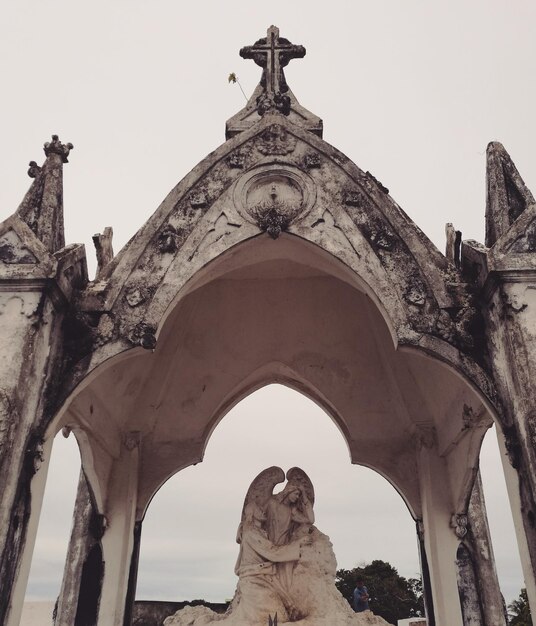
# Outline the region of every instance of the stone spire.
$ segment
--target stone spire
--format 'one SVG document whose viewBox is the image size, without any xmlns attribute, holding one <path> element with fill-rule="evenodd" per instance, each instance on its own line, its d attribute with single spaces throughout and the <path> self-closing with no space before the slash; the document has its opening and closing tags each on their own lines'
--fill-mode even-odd
<svg viewBox="0 0 536 626">
<path fill-rule="evenodd" d="M 278 113 L 289 117 L 292 122 L 322 137 L 322 120 L 301 106 L 288 86 L 284 73 L 284 69 L 292 59 L 305 57 L 306 51 L 303 46 L 293 44 L 288 40 L 279 36 L 279 29 L 275 26 L 270 26 L 267 31 L 267 36 L 259 40 L 252 45 L 243 47 L 240 51 L 240 56 L 245 59 L 251 59 L 263 69 L 260 82 L 244 109 L 228 120 L 226 127 L 226 135 L 227 139 L 247 129 L 267 113 Z"/>
<path fill-rule="evenodd" d="M 491 142 L 487 148 L 487 191 L 486 214 L 486 245 L 491 248 L 497 240 L 508 231 L 513 224 L 527 208 L 536 204 L 533 195 L 526 186 L 510 156 L 500 142 Z"/>
<path fill-rule="evenodd" d="M 73 146 L 69 143 L 65 144 L 61 143 L 57 135 L 53 135 L 51 141 L 44 144 L 46 159 L 42 167 L 38 166 L 35 161 L 31 161 L 28 174 L 34 181 L 16 212 L 17 216 L 26 223 L 50 252 L 53 253 L 65 246 L 63 211 L 63 164 L 68 162 L 68 155 Z"/>
</svg>

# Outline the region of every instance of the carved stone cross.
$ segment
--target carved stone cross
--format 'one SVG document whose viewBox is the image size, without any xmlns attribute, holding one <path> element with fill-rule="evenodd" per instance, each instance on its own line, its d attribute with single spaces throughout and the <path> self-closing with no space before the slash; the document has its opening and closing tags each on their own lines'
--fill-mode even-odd
<svg viewBox="0 0 536 626">
<path fill-rule="evenodd" d="M 261 116 L 271 109 L 275 108 L 286 115 L 290 112 L 290 97 L 283 95 L 289 90 L 285 78 L 283 69 L 293 58 L 303 58 L 307 52 L 303 46 L 290 43 L 287 39 L 279 37 L 279 29 L 272 25 L 267 32 L 267 37 L 259 40 L 252 46 L 243 47 L 240 51 L 240 56 L 245 59 L 253 59 L 257 65 L 263 68 L 261 83 L 264 91 L 258 99 L 258 111 Z"/>
</svg>

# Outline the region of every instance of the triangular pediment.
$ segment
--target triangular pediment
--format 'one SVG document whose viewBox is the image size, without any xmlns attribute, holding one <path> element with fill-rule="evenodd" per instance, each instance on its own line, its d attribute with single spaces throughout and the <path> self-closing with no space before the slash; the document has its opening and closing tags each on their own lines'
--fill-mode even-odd
<svg viewBox="0 0 536 626">
<path fill-rule="evenodd" d="M 38 262 L 37 258 L 24 243 L 18 234 L 11 228 L 0 236 L 0 263 L 11 264 L 34 264 Z"/>
<path fill-rule="evenodd" d="M 35 278 L 49 276 L 56 266 L 56 262 L 42 243 L 25 223 L 16 216 L 12 216 L 0 224 L 0 273 L 4 276 L 15 277 L 15 276 Z"/>
</svg>

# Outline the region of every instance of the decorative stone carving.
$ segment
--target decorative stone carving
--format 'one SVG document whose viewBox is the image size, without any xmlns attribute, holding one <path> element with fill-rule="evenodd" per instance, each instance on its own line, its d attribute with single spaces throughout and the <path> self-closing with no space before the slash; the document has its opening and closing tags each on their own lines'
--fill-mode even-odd
<svg viewBox="0 0 536 626">
<path fill-rule="evenodd" d="M 125 294 L 125 299 L 130 307 L 137 307 L 145 301 L 147 296 L 145 292 L 142 288 L 134 286 L 127 290 Z"/>
<path fill-rule="evenodd" d="M 29 168 L 27 172 L 29 177 L 32 178 L 36 178 L 36 177 L 39 173 L 41 171 L 41 167 L 34 161 L 30 161 L 29 164 Z"/>
<path fill-rule="evenodd" d="M 343 201 L 345 205 L 358 207 L 366 205 L 366 200 L 362 192 L 358 190 L 345 190 L 342 195 Z"/>
<path fill-rule="evenodd" d="M 304 160 L 304 164 L 307 169 L 309 169 L 320 168 L 321 164 L 321 159 L 319 154 L 317 153 L 310 153 L 305 156 Z"/>
<path fill-rule="evenodd" d="M 178 247 L 178 240 L 179 236 L 175 228 L 171 225 L 167 224 L 158 236 L 157 241 L 157 247 L 161 253 L 173 253 L 177 251 Z"/>
<path fill-rule="evenodd" d="M 278 124 L 273 124 L 264 130 L 257 138 L 256 143 L 256 147 L 261 154 L 266 155 L 285 155 L 291 153 L 295 148 L 298 140 L 292 135 L 282 126 Z"/>
<path fill-rule="evenodd" d="M 127 338 L 135 345 L 139 345 L 145 349 L 153 350 L 156 346 L 156 339 L 155 335 L 156 331 L 155 327 L 144 322 L 140 322 L 131 328 Z"/>
<path fill-rule="evenodd" d="M 225 212 L 222 212 L 214 222 L 212 228 L 210 228 L 197 247 L 188 258 L 189 262 L 193 259 L 195 255 L 204 250 L 235 230 L 241 227 L 241 224 L 234 223 L 230 222 Z"/>
<path fill-rule="evenodd" d="M 289 95 L 279 93 L 261 93 L 257 98 L 257 111 L 260 116 L 262 116 L 266 113 L 272 110 L 276 110 L 284 115 L 289 115 L 291 108 L 291 101 Z"/>
<path fill-rule="evenodd" d="M 311 210 L 316 198 L 316 189 L 314 183 L 310 177 L 296 168 L 289 165 L 271 165 L 254 169 L 247 173 L 237 182 L 234 192 L 235 205 L 242 216 L 248 221 L 254 223 L 262 230 L 266 232 L 274 239 L 300 216 Z"/>
<path fill-rule="evenodd" d="M 245 160 L 245 155 L 241 152 L 234 152 L 227 158 L 227 162 L 231 168 L 243 169 Z"/>
<path fill-rule="evenodd" d="M 419 279 L 415 277 L 411 277 L 408 285 L 404 294 L 404 298 L 408 303 L 418 307 L 423 307 L 426 302 L 426 287 L 423 282 Z"/>
<path fill-rule="evenodd" d="M 370 240 L 373 246 L 379 248 L 383 250 L 389 251 L 393 249 L 396 241 L 396 237 L 390 230 L 386 229 L 381 229 L 377 231 L 371 232 L 370 236 Z"/>
<path fill-rule="evenodd" d="M 190 205 L 194 208 L 202 208 L 207 206 L 207 201 L 206 194 L 201 191 L 194 191 L 189 195 Z"/>
<path fill-rule="evenodd" d="M 525 297 L 526 287 L 525 285 L 516 285 L 511 287 L 508 289 L 502 286 L 500 294 L 504 309 L 509 312 L 510 311 L 517 314 L 523 311 L 527 308 L 528 304 Z"/>
<path fill-rule="evenodd" d="M 105 313 L 101 315 L 98 323 L 97 332 L 98 337 L 96 341 L 97 345 L 102 345 L 108 341 L 113 337 L 115 325 L 112 317 L 109 314 Z"/>
<path fill-rule="evenodd" d="M 61 156 L 63 163 L 68 163 L 68 156 L 70 152 L 74 147 L 72 143 L 62 144 L 59 140 L 58 135 L 52 135 L 52 141 L 44 143 L 44 152 L 47 157 L 51 154 L 57 154 Z"/>
<path fill-rule="evenodd" d="M 206 607 L 186 607 L 164 621 L 164 626 L 200 626 L 217 622 L 223 626 L 249 626 L 259 624 L 275 623 L 275 614 L 280 624 L 299 621 L 300 626 L 387 626 L 387 622 L 368 611 L 356 614 L 335 587 L 336 561 L 329 538 L 314 526 L 314 488 L 304 471 L 295 467 L 286 472 L 287 484 L 281 492 L 273 494 L 274 487 L 285 480 L 285 474 L 280 467 L 270 467 L 259 474 L 251 484 L 246 495 L 237 536 L 240 549 L 235 571 L 238 578 L 237 591 L 225 616 L 214 613 Z"/>
<path fill-rule="evenodd" d="M 468 531 L 468 519 L 467 514 L 454 514 L 451 518 L 451 527 L 453 528 L 456 535 L 459 539 L 463 539 L 467 535 Z"/>
</svg>

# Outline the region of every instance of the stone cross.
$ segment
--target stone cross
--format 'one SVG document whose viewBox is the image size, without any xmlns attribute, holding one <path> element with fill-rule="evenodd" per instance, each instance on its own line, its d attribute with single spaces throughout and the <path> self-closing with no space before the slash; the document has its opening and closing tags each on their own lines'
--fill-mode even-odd
<svg viewBox="0 0 536 626">
<path fill-rule="evenodd" d="M 271 26 L 267 31 L 267 37 L 259 40 L 254 45 L 243 47 L 240 51 L 240 56 L 245 59 L 253 59 L 257 65 L 263 68 L 263 73 L 260 84 L 263 88 L 263 93 L 258 103 L 259 111 L 261 115 L 271 108 L 275 108 L 288 115 L 290 108 L 290 101 L 283 95 L 288 89 L 284 74 L 283 69 L 293 58 L 303 58 L 307 52 L 303 46 L 290 43 L 287 39 L 279 37 L 279 29 L 275 26 Z"/>
</svg>

